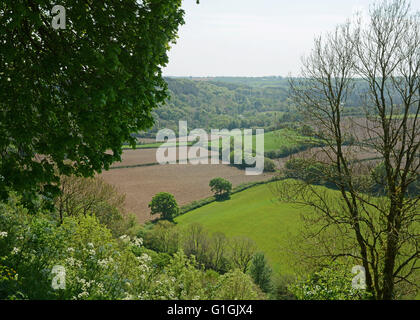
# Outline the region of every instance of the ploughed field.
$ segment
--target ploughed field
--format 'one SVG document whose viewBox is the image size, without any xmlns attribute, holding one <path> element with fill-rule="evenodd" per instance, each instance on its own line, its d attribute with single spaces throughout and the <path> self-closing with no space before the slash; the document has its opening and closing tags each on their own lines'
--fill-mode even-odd
<svg viewBox="0 0 420 320">
<path fill-rule="evenodd" d="M 128 149 L 123 152 L 121 162 L 115 162 L 110 168 L 130 167 L 146 165 L 151 164 L 155 164 L 158 162 L 156 158 L 157 148 L 152 149 Z M 173 156 L 171 156 L 172 152 L 171 151 L 183 149 L 180 147 L 178 148 L 167 148 L 170 153 L 165 155 L 169 160 L 171 162 L 175 162 L 178 160 L 184 160 L 187 158 L 184 156 L 180 156 L 179 151 Z M 199 148 L 197 154 L 196 152 L 195 158 L 200 158 L 205 157 L 206 148 Z M 208 156 L 212 155 L 212 151 L 208 151 Z M 186 148 L 188 153 L 191 148 Z"/>
<path fill-rule="evenodd" d="M 136 215 L 140 224 L 155 218 L 150 215 L 150 210 L 148 206 L 153 196 L 160 192 L 168 192 L 174 195 L 179 205 L 182 206 L 212 195 L 209 185 L 210 180 L 217 177 L 221 177 L 227 179 L 232 183 L 233 187 L 246 183 L 267 180 L 272 178 L 273 174 L 265 174 L 254 176 L 246 176 L 244 171 L 228 165 L 215 165 L 169 164 L 167 165 L 157 165 L 133 167 L 114 169 L 104 172 L 100 176 L 107 182 L 117 187 L 121 193 L 126 194 L 126 210 Z M 115 164 L 116 166 L 130 163 L 133 165 L 139 164 L 135 155 L 138 155 L 139 162 L 148 163 L 155 155 L 156 149 L 154 150 L 144 150 L 126 151 L 127 152 L 136 152 L 131 154 L 120 164 Z"/>
<path fill-rule="evenodd" d="M 209 164 L 191 165 L 177 164 L 157 165 L 156 153 L 158 149 L 154 148 L 147 149 L 124 149 L 121 162 L 114 163 L 109 171 L 100 174 L 106 181 L 116 186 L 126 197 L 126 210 L 137 215 L 139 222 L 145 222 L 152 219 L 148 205 L 154 195 L 160 192 L 169 192 L 174 194 L 180 206 L 208 197 L 212 195 L 208 182 L 215 177 L 222 177 L 231 181 L 234 187 L 243 183 L 269 180 L 274 174 L 265 174 L 257 176 L 246 176 L 245 171 L 226 165 L 213 165 Z M 291 146 L 300 142 L 301 136 L 287 129 L 265 133 L 265 151 L 274 150 L 286 146 Z M 322 153 L 318 147 L 276 161 L 277 166 L 280 170 L 288 159 L 298 156 L 307 158 L 312 157 L 319 158 Z M 180 147 L 176 148 L 168 148 L 169 153 L 165 154 L 171 164 L 179 160 L 185 160 L 185 156 L 180 155 Z M 201 148 L 194 158 L 206 158 L 207 149 Z M 368 158 L 373 156 L 369 151 L 361 158 Z M 363 154 L 359 151 L 355 153 L 360 157 Z M 208 157 L 212 155 L 212 151 L 208 151 Z M 185 147 L 189 153 L 191 147 Z M 208 140 L 215 140 L 210 136 Z M 175 145 L 180 141 L 173 141 Z M 172 151 L 177 151 L 172 156 Z"/>
<path fill-rule="evenodd" d="M 309 159 L 327 164 L 331 164 L 331 159 L 334 159 L 334 155 L 331 150 L 327 147 L 315 147 L 291 155 L 283 158 L 276 159 L 275 161 L 278 169 L 283 169 L 287 161 L 293 159 L 301 158 L 305 159 Z M 376 163 L 381 160 L 381 155 L 377 152 L 371 149 L 364 148 L 356 146 L 348 147 L 350 146 L 343 146 L 343 152 L 347 159 L 352 160 L 355 162 L 368 164 L 369 163 Z"/>
</svg>

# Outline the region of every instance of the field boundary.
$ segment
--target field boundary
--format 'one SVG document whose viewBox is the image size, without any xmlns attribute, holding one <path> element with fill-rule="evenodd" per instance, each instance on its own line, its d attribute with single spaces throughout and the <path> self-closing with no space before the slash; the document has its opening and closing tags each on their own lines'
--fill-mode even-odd
<svg viewBox="0 0 420 320">
<path fill-rule="evenodd" d="M 157 162 L 153 162 L 153 163 L 142 164 L 138 164 L 122 166 L 118 166 L 110 167 L 110 170 L 115 169 L 123 169 L 132 168 L 145 167 L 159 165 L 161 164 Z M 189 161 L 192 160 L 194 161 L 207 159 L 210 160 L 212 160 L 211 159 L 210 155 L 208 158 L 204 157 L 199 158 L 185 159 Z M 180 160 L 179 159 L 177 160 L 163 165 L 172 165 L 179 164 Z M 181 160 L 184 161 L 186 160 Z M 199 163 L 198 165 L 200 165 Z"/>
<path fill-rule="evenodd" d="M 217 201 L 215 197 L 211 196 L 212 197 L 205 198 L 201 200 L 195 201 L 181 207 L 178 216 L 180 216 L 199 208 Z M 239 185 L 232 190 L 231 195 L 236 194 L 257 186 L 268 184 L 272 182 L 279 181 L 283 179 L 282 177 L 276 176 L 270 179 L 262 181 L 246 183 L 242 184 Z M 227 201 L 229 200 L 224 200 Z"/>
</svg>

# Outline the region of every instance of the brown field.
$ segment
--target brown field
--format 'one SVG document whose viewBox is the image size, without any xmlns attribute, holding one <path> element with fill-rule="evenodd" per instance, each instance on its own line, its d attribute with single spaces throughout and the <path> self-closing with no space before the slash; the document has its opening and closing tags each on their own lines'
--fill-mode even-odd
<svg viewBox="0 0 420 320">
<path fill-rule="evenodd" d="M 213 195 L 208 185 L 210 180 L 216 177 L 222 177 L 229 180 L 235 186 L 243 183 L 267 180 L 272 177 L 272 174 L 264 174 L 257 176 L 246 176 L 245 171 L 226 165 L 189 165 L 159 165 L 144 167 L 117 169 L 110 170 L 101 174 L 102 178 L 109 183 L 117 187 L 122 193 L 126 195 L 126 208 L 128 212 L 134 213 L 137 217 L 139 222 L 143 223 L 152 219 L 148 205 L 154 195 L 160 192 L 168 192 L 173 194 L 180 206 L 185 205 L 195 200 L 199 200 Z M 152 155 L 144 155 L 145 159 Z M 139 150 L 143 152 L 147 150 Z"/>
<path fill-rule="evenodd" d="M 157 149 L 137 149 L 133 150 L 124 150 L 122 157 L 122 162 L 116 162 L 110 167 L 133 166 L 137 165 L 157 163 L 156 156 Z M 185 157 L 179 157 L 179 153 L 177 152 L 176 156 L 169 159 L 172 162 L 176 162 L 176 160 L 185 160 Z M 201 152 L 206 150 L 200 147 L 200 152 L 198 152 L 196 156 L 199 157 L 203 155 Z M 208 154 L 209 156 L 212 154 L 209 150 Z M 188 152 L 191 148 L 187 148 Z M 181 149 L 180 147 L 175 149 Z"/>
<path fill-rule="evenodd" d="M 124 150 L 123 154 L 122 155 L 122 161 L 120 162 L 116 162 L 110 167 L 126 166 L 130 166 L 140 164 L 146 164 L 155 163 L 156 161 L 156 149 L 137 149 L 135 150 Z"/>
<path fill-rule="evenodd" d="M 327 148 L 316 147 L 303 151 L 294 154 L 287 157 L 275 160 L 279 169 L 282 169 L 287 161 L 291 159 L 301 158 L 306 159 L 311 159 L 325 163 L 329 163 L 331 162 L 328 154 L 332 155 L 332 151 Z M 343 146 L 343 152 L 347 159 L 363 160 L 367 160 L 380 157 L 380 154 L 372 150 L 367 150 L 366 148 L 362 148 L 354 146 L 353 147 Z"/>
</svg>

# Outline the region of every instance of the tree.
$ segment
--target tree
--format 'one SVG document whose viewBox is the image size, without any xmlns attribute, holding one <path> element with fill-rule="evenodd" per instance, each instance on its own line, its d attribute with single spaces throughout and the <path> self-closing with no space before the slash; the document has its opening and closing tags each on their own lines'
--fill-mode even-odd
<svg viewBox="0 0 420 320">
<path fill-rule="evenodd" d="M 272 271 L 268 264 L 266 259 L 264 253 L 260 252 L 255 254 L 251 262 L 250 273 L 255 283 L 260 287 L 262 291 L 266 293 L 270 291 L 272 287 L 271 281 L 271 277 Z"/>
<path fill-rule="evenodd" d="M 396 286 L 408 285 L 419 288 L 414 278 L 418 277 L 419 235 L 416 223 L 419 218 L 419 193 L 409 198 L 407 192 L 415 180 L 420 168 L 419 150 L 420 146 L 420 80 L 420 15 L 411 13 L 409 4 L 403 0 L 375 4 L 370 10 L 370 20 L 366 23 L 360 18 L 338 27 L 332 34 L 315 39 L 315 48 L 303 62 L 301 78 L 291 80 L 292 97 L 301 112 L 316 131 L 316 136 L 326 145 L 322 149 L 325 164 L 329 164 L 330 171 L 322 173 L 322 178 L 333 184 L 339 193 L 332 193 L 303 181 L 295 181 L 278 185 L 282 198 L 313 207 L 316 215 L 306 221 L 316 228 L 308 228 L 307 239 L 321 236 L 333 229 L 338 238 L 318 242 L 319 253 L 309 257 L 314 259 L 346 257 L 352 259 L 366 269 L 366 281 L 367 289 L 375 299 L 394 299 L 397 295 Z M 375 167 L 375 163 L 369 162 L 365 165 L 358 160 L 358 154 L 365 151 L 372 152 L 383 159 L 385 197 L 373 196 L 371 179 L 365 179 Z M 344 118 L 343 113 L 349 98 L 355 92 L 360 95 L 361 102 L 365 107 L 365 116 L 361 119 Z"/>
<path fill-rule="evenodd" d="M 236 237 L 231 240 L 230 246 L 231 244 L 231 259 L 235 267 L 242 271 L 243 273 L 247 272 L 249 265 L 254 255 L 256 248 L 255 242 L 248 238 L 244 237 Z"/>
<path fill-rule="evenodd" d="M 249 300 L 264 299 L 263 295 L 259 291 L 257 287 L 253 282 L 249 275 L 245 274 L 238 269 L 233 270 L 220 277 L 217 285 L 214 299 L 219 300 Z"/>
<path fill-rule="evenodd" d="M 153 229 L 147 232 L 143 237 L 145 246 L 148 248 L 158 252 L 172 254 L 178 252 L 179 246 L 179 241 L 180 235 L 174 223 L 164 220 L 158 222 Z"/>
<path fill-rule="evenodd" d="M 226 199 L 230 196 L 232 188 L 232 184 L 228 181 L 226 179 L 220 178 L 215 178 L 210 181 L 209 186 L 211 187 L 211 191 L 214 192 L 217 199 Z"/>
<path fill-rule="evenodd" d="M 176 216 L 177 216 L 179 212 L 179 208 L 175 198 L 172 194 L 163 192 L 154 196 L 149 204 L 149 208 L 151 208 L 151 215 L 160 214 L 162 219 L 172 220 Z"/>
<path fill-rule="evenodd" d="M 212 236 L 210 243 L 210 250 L 209 254 L 210 266 L 212 269 L 217 271 L 221 273 L 227 272 L 229 268 L 229 262 L 227 256 L 227 251 L 229 243 L 229 239 L 225 235 L 224 233 L 219 232 L 215 232 Z"/>
<path fill-rule="evenodd" d="M 37 1 L 29 0 L 24 5 L 18 1 L 3 1 L 0 6 L 0 196 L 6 199 L 8 190 L 31 192 L 41 191 L 48 196 L 58 193 L 59 176 L 73 174 L 91 176 L 119 160 L 122 152 L 122 144 L 128 140 L 134 147 L 135 141 L 131 134 L 153 126 L 152 110 L 167 98 L 167 86 L 162 77 L 161 68 L 167 64 L 169 46 L 176 38 L 179 25 L 183 23 L 183 12 L 180 0 L 144 1 L 129 0 L 125 1 L 111 0 L 81 2 L 76 0 L 66 0 L 59 2 L 66 10 L 66 30 L 56 30 L 51 27 L 51 1 Z"/>
<path fill-rule="evenodd" d="M 58 213 L 59 223 L 63 223 L 64 217 L 84 215 L 94 215 L 98 221 L 109 228 L 114 236 L 120 236 L 124 234 L 132 234 L 136 232 L 136 217 L 132 214 L 127 213 L 124 208 L 125 202 L 125 195 L 119 193 L 116 187 L 109 184 L 99 177 L 87 178 L 72 176 L 61 176 L 60 193 L 54 200 L 54 210 Z"/>
<path fill-rule="evenodd" d="M 210 263 L 209 261 L 210 259 L 209 255 L 210 253 L 210 240 L 208 236 L 208 233 L 201 224 L 193 223 L 185 230 L 183 239 L 183 243 L 184 251 L 187 256 L 195 256 L 198 262 L 208 267 Z"/>
</svg>

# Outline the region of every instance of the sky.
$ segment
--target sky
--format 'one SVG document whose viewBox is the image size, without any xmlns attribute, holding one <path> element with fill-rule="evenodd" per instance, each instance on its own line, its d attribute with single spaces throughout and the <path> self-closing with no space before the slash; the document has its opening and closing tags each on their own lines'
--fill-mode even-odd
<svg viewBox="0 0 420 320">
<path fill-rule="evenodd" d="M 211 0 L 200 0 L 200 4 L 196 5 L 196 0 L 183 0 L 183 7 L 185 11 L 185 25 L 180 27 L 177 43 L 173 45 L 169 53 L 169 64 L 164 70 L 164 76 L 191 76 L 196 77 L 219 76 L 278 76 L 299 75 L 301 56 L 309 53 L 313 45 L 314 37 L 334 29 L 336 25 L 343 23 L 357 11 L 367 12 L 373 0 Z M 412 0 L 412 7 L 416 10 L 420 10 L 420 0 Z"/>
</svg>

